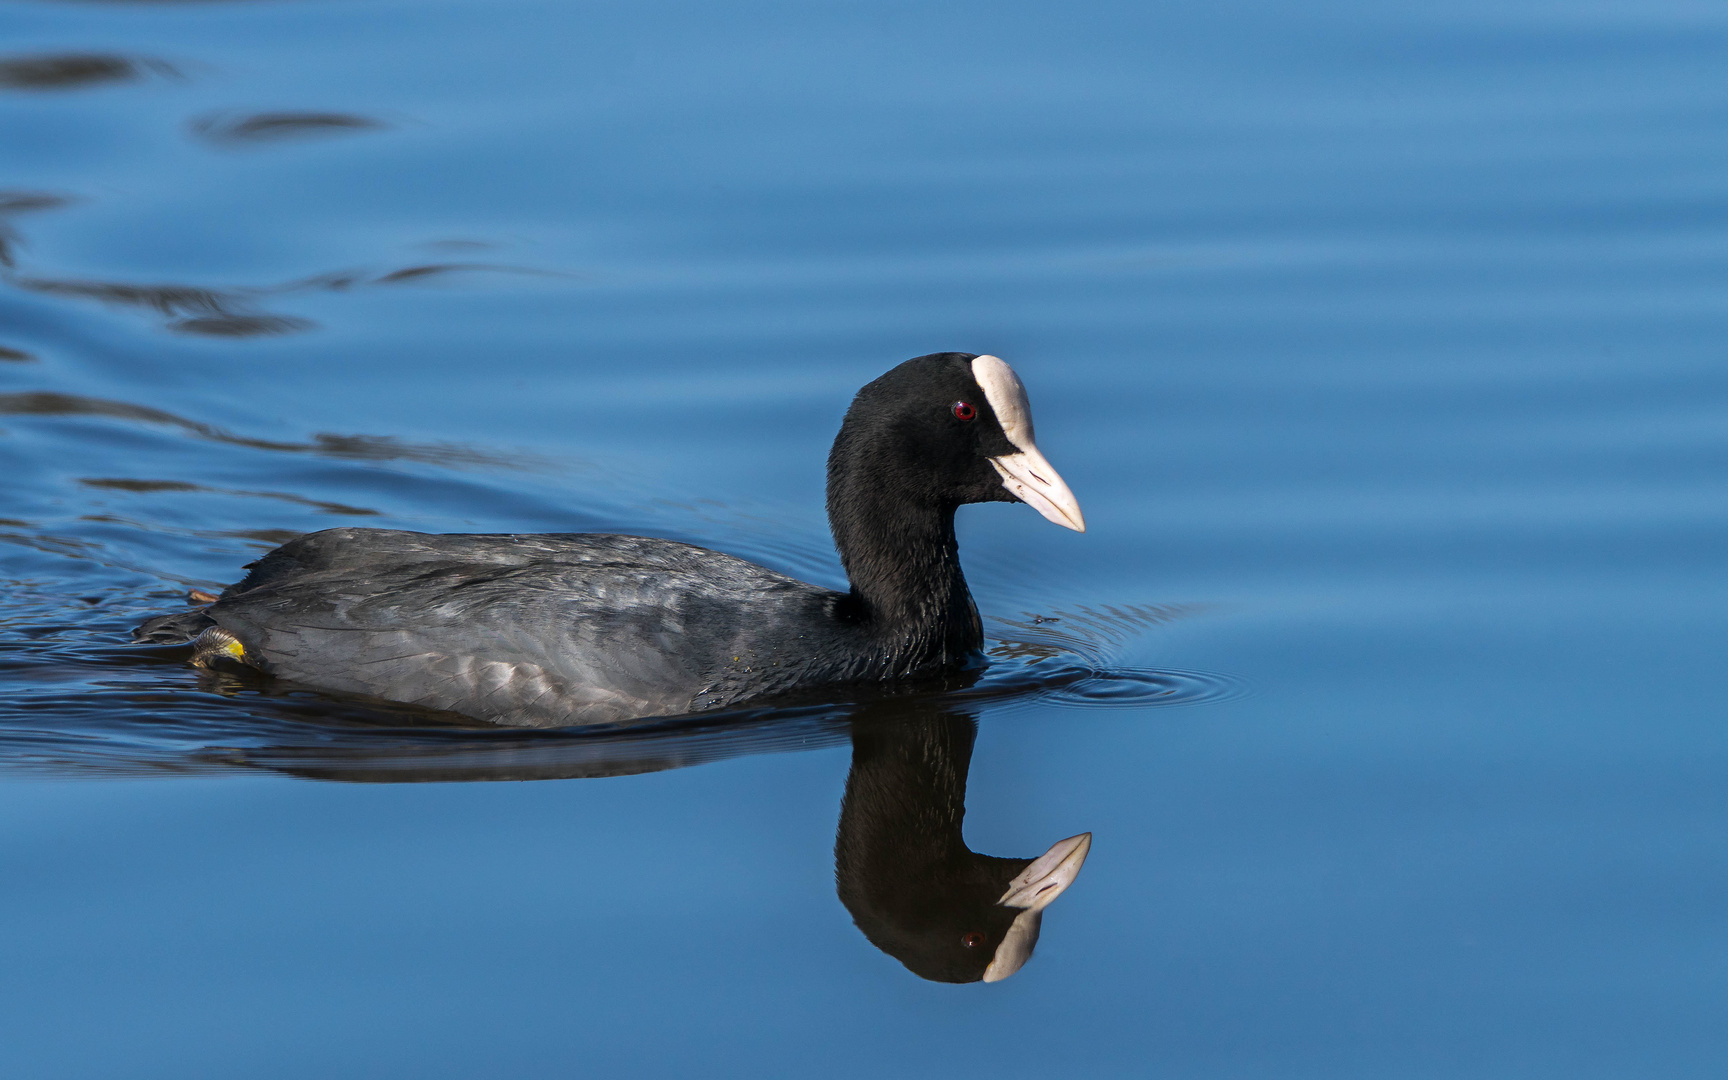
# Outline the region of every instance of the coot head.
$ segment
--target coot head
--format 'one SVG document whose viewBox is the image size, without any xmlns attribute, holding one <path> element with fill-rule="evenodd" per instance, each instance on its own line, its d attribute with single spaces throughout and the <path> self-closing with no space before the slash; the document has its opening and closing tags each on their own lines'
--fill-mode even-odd
<svg viewBox="0 0 1728 1080">
<path fill-rule="evenodd" d="M 910 513 L 949 510 L 964 503 L 1023 500 L 1052 522 L 1083 533 L 1084 519 L 1074 495 L 1035 445 L 1030 405 L 1020 381 L 1009 364 L 994 356 L 949 352 L 917 357 L 896 367 L 857 392 L 829 458 L 829 504 L 839 532 L 850 515 L 848 501 L 870 503 L 870 513 L 881 515 L 879 505 L 865 494 L 888 493 Z"/>
</svg>

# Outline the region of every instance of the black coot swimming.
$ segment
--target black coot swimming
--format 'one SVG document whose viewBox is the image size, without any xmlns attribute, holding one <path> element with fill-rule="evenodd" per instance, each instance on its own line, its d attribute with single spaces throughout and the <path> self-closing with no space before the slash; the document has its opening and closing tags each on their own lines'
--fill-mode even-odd
<svg viewBox="0 0 1728 1080">
<path fill-rule="evenodd" d="M 133 633 L 137 642 L 194 643 L 194 664 L 234 661 L 307 686 L 410 703 L 506 725 L 558 726 L 697 712 L 836 684 L 901 680 L 964 667 L 982 650 L 982 626 L 959 565 L 953 517 L 961 503 L 1023 500 L 1055 523 L 1084 532 L 1082 513 L 1070 490 L 1036 448 L 1025 390 L 1008 363 L 989 355 L 938 353 L 908 360 L 861 389 L 849 409 L 828 459 L 827 508 L 834 539 L 852 586 L 845 594 L 814 586 L 722 553 L 666 540 L 606 534 L 442 535 L 346 527 L 305 535 L 268 553 L 208 607 L 150 619 Z"/>
</svg>

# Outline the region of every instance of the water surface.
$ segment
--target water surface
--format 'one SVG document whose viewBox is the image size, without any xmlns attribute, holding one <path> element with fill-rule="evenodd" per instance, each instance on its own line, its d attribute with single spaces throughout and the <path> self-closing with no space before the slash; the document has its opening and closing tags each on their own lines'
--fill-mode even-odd
<svg viewBox="0 0 1728 1080">
<path fill-rule="evenodd" d="M 0 1070 L 28 1077 L 746 1075 L 1717 1076 L 1728 1063 L 1728 736 L 1722 725 L 1727 611 L 1728 15 L 1706 4 L 923 5 L 443 3 L 9 3 L 0 4 L 0 814 Z M 296 533 L 343 524 L 448 531 L 622 530 L 715 546 L 831 587 L 844 582 L 822 519 L 822 459 L 852 392 L 900 359 L 944 348 L 1004 355 L 1028 383 L 1042 446 L 1086 508 L 1083 537 L 1011 505 L 962 511 L 962 552 L 996 661 L 980 686 L 910 706 L 918 722 L 975 723 L 964 839 L 975 851 L 1029 857 L 1065 835 L 1094 833 L 1086 871 L 1049 911 L 1033 961 L 994 986 L 928 983 L 870 945 L 836 897 L 833 851 L 857 710 L 849 704 L 598 733 L 492 734 L 189 669 L 175 653 L 127 646 L 126 630 Z"/>
</svg>

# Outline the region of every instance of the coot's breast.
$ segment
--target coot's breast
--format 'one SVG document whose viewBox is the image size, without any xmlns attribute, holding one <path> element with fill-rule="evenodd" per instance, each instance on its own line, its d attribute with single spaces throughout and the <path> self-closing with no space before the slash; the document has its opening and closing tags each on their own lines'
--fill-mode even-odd
<svg viewBox="0 0 1728 1080">
<path fill-rule="evenodd" d="M 270 553 L 206 612 L 239 641 L 246 661 L 282 678 L 325 688 L 409 702 L 503 724 L 543 726 L 606 722 L 715 707 L 832 677 L 826 669 L 845 630 L 831 615 L 839 595 L 724 554 L 670 541 L 604 534 L 436 535 L 368 529 L 338 529 L 307 535 Z"/>
</svg>

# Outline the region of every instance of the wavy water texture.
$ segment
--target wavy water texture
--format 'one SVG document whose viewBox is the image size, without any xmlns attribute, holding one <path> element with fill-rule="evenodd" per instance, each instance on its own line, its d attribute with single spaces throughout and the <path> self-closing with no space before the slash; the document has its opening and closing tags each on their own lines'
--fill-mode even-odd
<svg viewBox="0 0 1728 1080">
<path fill-rule="evenodd" d="M 343 293 L 371 287 L 463 283 L 490 276 L 575 282 L 583 275 L 558 270 L 480 261 L 418 263 L 387 269 L 350 269 L 320 272 L 269 285 L 205 285 L 108 281 L 19 271 L 19 253 L 26 239 L 13 218 L 77 205 L 81 200 L 67 194 L 31 191 L 0 191 L 0 283 L 26 292 L 51 297 L 90 301 L 109 307 L 138 310 L 162 317 L 161 327 L 173 333 L 227 339 L 269 338 L 318 330 L 315 320 L 260 310 L 270 299 L 308 293 Z M 237 117 L 206 117 L 193 126 L 202 136 L 222 145 L 242 145 L 303 137 L 307 134 L 363 130 L 384 125 L 364 118 L 319 114 L 269 114 Z M 493 245 L 477 242 L 449 241 L 427 245 L 455 250 Z"/>
<path fill-rule="evenodd" d="M 250 449 L 373 461 L 415 461 L 449 467 L 506 468 L 531 466 L 531 460 L 520 455 L 499 454 L 452 444 L 414 444 L 389 436 L 318 433 L 306 441 L 276 441 L 243 436 L 204 422 L 188 419 L 154 408 L 129 403 L 50 392 L 0 394 L 0 416 L 97 417 L 175 429 L 203 440 Z M 205 490 L 196 485 L 173 487 L 181 481 L 79 481 L 88 486 L 138 491 Z"/>
</svg>

